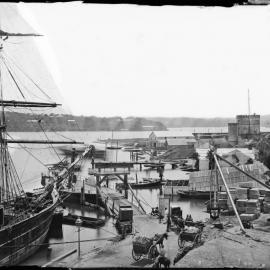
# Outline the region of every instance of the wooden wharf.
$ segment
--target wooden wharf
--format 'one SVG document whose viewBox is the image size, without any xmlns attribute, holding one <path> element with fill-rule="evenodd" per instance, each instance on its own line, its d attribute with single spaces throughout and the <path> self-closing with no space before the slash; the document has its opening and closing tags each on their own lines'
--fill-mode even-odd
<svg viewBox="0 0 270 270">
<path fill-rule="evenodd" d="M 148 165 L 158 167 L 163 167 L 167 164 L 173 165 L 172 166 L 172 168 L 176 167 L 174 166 L 181 163 L 180 161 L 176 161 L 162 162 L 159 163 L 155 162 L 146 162 L 132 161 L 130 162 L 92 162 L 92 169 L 97 169 L 100 173 L 101 171 L 101 169 L 112 169 L 115 171 L 120 168 L 125 169 L 126 169 L 129 171 L 135 166 L 139 166 L 141 172 L 142 170 L 142 166 L 144 165 Z"/>
<path fill-rule="evenodd" d="M 128 176 L 129 172 L 125 171 L 109 172 L 108 171 L 100 172 L 93 170 L 92 173 L 96 178 L 96 203 L 98 206 L 99 196 L 103 202 L 107 211 L 110 216 L 118 216 L 119 205 L 131 206 L 133 210 L 134 215 L 141 215 L 146 213 L 136 195 L 133 191 L 131 187 L 128 183 Z M 123 195 L 116 191 L 108 187 L 108 183 L 111 179 L 107 176 L 115 176 L 124 183 L 124 195 Z M 131 203 L 128 199 L 128 191 L 132 192 L 131 193 Z M 136 199 L 138 206 L 133 203 Z M 105 185 L 101 186 L 104 181 Z"/>
<path fill-rule="evenodd" d="M 145 213 L 142 209 L 136 206 L 131 202 L 127 199 L 123 195 L 116 191 L 112 189 L 105 187 L 101 187 L 101 194 L 103 201 L 106 201 L 107 207 L 109 207 L 113 215 L 118 215 L 119 207 L 120 206 L 131 206 L 133 210 L 133 214 L 136 215 L 144 215 Z"/>
</svg>

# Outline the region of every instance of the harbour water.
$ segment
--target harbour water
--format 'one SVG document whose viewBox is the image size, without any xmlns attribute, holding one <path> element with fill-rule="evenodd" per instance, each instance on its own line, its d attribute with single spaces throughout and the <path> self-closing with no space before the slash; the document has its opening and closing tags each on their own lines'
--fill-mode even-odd
<svg viewBox="0 0 270 270">
<path fill-rule="evenodd" d="M 14 162 L 18 169 L 18 173 L 26 190 L 31 190 L 40 186 L 41 172 L 47 173 L 44 164 L 51 164 L 57 162 L 64 157 L 59 153 L 56 154 L 55 150 L 50 149 L 45 145 L 27 145 L 24 151 L 13 145 L 11 149 Z M 22 265 L 42 265 L 68 251 L 77 248 L 77 227 L 63 224 L 62 229 L 62 235 L 49 235 L 45 245 L 40 248 L 39 251 L 22 263 Z M 81 229 L 81 240 L 92 240 L 81 243 L 81 253 L 83 254 L 95 251 L 108 243 L 108 241 L 102 239 L 116 236 L 117 234 L 114 224 L 115 220 L 111 218 L 106 218 L 106 225 L 98 229 L 84 228 Z M 203 200 L 184 200 L 175 196 L 172 200 L 172 205 L 181 207 L 183 211 L 183 217 L 190 213 L 195 220 L 202 220 L 209 217 L 205 210 L 205 205 Z M 65 137 L 90 144 L 100 139 L 106 139 L 111 137 L 111 132 L 61 132 L 55 133 L 49 132 L 47 135 L 49 139 L 59 139 Z M 147 213 L 151 213 L 151 207 L 157 207 L 160 189 L 144 189 L 142 190 L 135 190 L 136 194 L 144 201 L 143 204 Z M 65 211 L 80 215 L 94 217 L 105 218 L 102 214 L 89 209 L 89 207 L 71 204 L 67 204 Z M 106 157 L 107 161 L 113 161 L 117 158 L 118 161 L 129 161 L 129 153 L 118 150 L 107 150 Z M 156 132 L 157 136 L 190 136 L 195 129 L 190 128 L 184 129 L 177 129 L 161 132 Z M 113 132 L 114 139 L 121 138 L 137 138 L 148 137 L 151 132 Z M 143 177 L 150 177 L 157 178 L 158 174 L 155 170 L 143 169 L 143 172 L 132 170 L 130 176 L 135 179 L 136 173 L 139 180 Z M 164 178 L 173 177 L 177 177 L 181 178 L 181 174 L 186 174 L 178 169 L 172 170 L 169 166 L 165 168 Z M 40 138 L 40 134 L 34 133 L 12 133 L 13 138 L 30 139 Z M 92 165 L 89 159 L 83 166 L 85 171 Z M 197 131 L 204 132 L 210 129 L 195 130 Z M 52 248 L 48 256 L 48 245 Z M 115 185 L 112 181 L 109 185 Z M 28 155 L 29 151 L 33 155 Z M 213 132 L 218 130 L 209 130 Z M 99 146 L 104 148 L 104 145 Z M 224 133 L 225 127 L 222 131 Z"/>
</svg>

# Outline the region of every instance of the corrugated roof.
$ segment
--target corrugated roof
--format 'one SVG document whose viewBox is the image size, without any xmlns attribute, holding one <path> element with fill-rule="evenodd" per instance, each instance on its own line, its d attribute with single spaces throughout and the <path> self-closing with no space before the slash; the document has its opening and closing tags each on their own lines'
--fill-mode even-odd
<svg viewBox="0 0 270 270">
<path fill-rule="evenodd" d="M 245 148 L 218 148 L 217 150 L 217 154 L 221 155 L 219 156 L 226 155 L 230 155 L 241 152 L 243 154 L 250 157 L 250 158 L 254 159 L 254 154 L 253 150 L 252 150 Z M 205 158 L 209 150 L 209 148 L 197 148 L 196 151 L 199 154 L 200 158 Z"/>
<path fill-rule="evenodd" d="M 172 146 L 173 145 L 177 146 L 178 145 L 187 145 L 191 143 L 195 143 L 197 141 L 194 139 L 167 139 L 168 145 Z"/>
</svg>

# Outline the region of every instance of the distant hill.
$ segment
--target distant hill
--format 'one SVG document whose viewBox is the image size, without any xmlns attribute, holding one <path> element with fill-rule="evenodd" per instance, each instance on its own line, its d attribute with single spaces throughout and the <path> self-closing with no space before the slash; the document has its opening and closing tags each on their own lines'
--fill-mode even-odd
<svg viewBox="0 0 270 270">
<path fill-rule="evenodd" d="M 211 118 L 202 118 L 182 117 L 150 117 L 149 120 L 157 121 L 169 128 L 186 127 L 222 127 L 227 126 L 229 122 L 235 122 L 237 118 L 230 117 L 232 118 L 223 118 L 219 117 Z M 261 118 L 261 126 L 266 127 L 270 127 L 270 115 L 262 115 Z"/>
<path fill-rule="evenodd" d="M 125 118 L 117 117 L 102 117 L 88 116 L 90 117 L 83 116 L 79 116 L 56 114 L 44 114 L 36 115 L 12 112 L 6 112 L 6 118 L 8 122 L 8 131 L 41 131 L 40 124 L 45 131 L 112 131 L 110 130 L 118 131 L 125 130 L 136 131 L 155 130 L 153 131 L 162 130 L 167 130 L 166 126 L 161 123 L 157 121 L 134 117 Z"/>
</svg>

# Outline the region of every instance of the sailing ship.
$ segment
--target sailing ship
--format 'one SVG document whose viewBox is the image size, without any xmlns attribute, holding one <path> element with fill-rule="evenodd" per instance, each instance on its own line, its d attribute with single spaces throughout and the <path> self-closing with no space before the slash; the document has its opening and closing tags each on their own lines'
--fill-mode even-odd
<svg viewBox="0 0 270 270">
<path fill-rule="evenodd" d="M 8 122 L 6 118 L 6 111 L 12 108 L 28 109 L 34 114 L 32 110 L 43 108 L 54 108 L 60 105 L 54 102 L 31 101 L 29 97 L 37 96 L 37 93 L 41 93 L 48 98 L 43 89 L 26 73 L 24 68 L 20 66 L 22 60 L 26 60 L 26 64 L 33 64 L 28 56 L 32 56 L 34 52 L 29 44 L 34 37 L 38 36 L 20 15 L 16 4 L 0 3 L 0 105 L 1 109 L 0 116 L 0 198 L 0 265 L 14 265 L 19 263 L 34 253 L 44 241 L 46 237 L 53 217 L 53 213 L 59 201 L 59 195 L 57 189 L 65 179 L 69 176 L 70 172 L 78 162 L 82 158 L 93 149 L 87 148 L 81 157 L 77 158 L 74 162 L 60 172 L 57 176 L 50 179 L 41 191 L 28 193 L 24 191 L 21 180 L 18 175 L 16 168 L 9 151 L 9 143 L 15 143 L 25 149 L 24 143 L 44 143 L 52 145 L 53 141 L 14 140 L 8 131 Z M 10 99 L 9 95 L 16 92 L 15 99 Z M 38 66 L 33 66 L 34 71 L 38 70 Z M 24 46 L 28 46 L 28 50 L 23 51 Z M 18 79 L 20 73 L 24 77 Z M 36 93 L 32 92 L 35 87 Z"/>
</svg>

